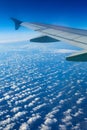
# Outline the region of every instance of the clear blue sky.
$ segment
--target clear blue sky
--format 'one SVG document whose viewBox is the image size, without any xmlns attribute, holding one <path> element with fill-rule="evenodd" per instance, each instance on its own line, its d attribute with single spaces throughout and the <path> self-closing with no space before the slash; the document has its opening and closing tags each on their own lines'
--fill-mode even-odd
<svg viewBox="0 0 87 130">
<path fill-rule="evenodd" d="M 1 29 L 0 34 L 5 34 L 5 36 L 7 32 L 12 33 L 13 29 L 14 29 L 13 26 L 12 22 L 10 21 L 10 17 L 14 17 L 25 21 L 37 22 L 48 23 L 64 25 L 74 27 L 80 28 L 84 28 L 87 29 L 87 0 L 0 0 L 0 27 Z M 22 29 L 18 31 L 21 32 L 24 30 Z M 27 29 L 26 30 L 27 32 Z"/>
</svg>

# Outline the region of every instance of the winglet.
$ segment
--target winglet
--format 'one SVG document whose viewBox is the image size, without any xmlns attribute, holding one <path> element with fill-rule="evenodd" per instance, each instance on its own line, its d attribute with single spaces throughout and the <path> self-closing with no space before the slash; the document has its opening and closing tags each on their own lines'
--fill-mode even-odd
<svg viewBox="0 0 87 130">
<path fill-rule="evenodd" d="M 16 19 L 11 17 L 11 20 L 14 22 L 15 26 L 15 30 L 18 30 L 22 22 L 22 21 Z"/>
</svg>

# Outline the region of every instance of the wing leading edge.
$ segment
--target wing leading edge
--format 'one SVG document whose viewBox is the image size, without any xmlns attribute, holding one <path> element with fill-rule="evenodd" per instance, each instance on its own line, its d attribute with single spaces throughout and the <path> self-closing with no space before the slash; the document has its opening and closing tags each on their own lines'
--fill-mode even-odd
<svg viewBox="0 0 87 130">
<path fill-rule="evenodd" d="M 79 52 L 79 53 L 74 54 L 66 58 L 66 60 L 71 61 L 87 61 L 87 30 L 77 29 L 68 27 L 60 26 L 46 24 L 36 23 L 23 22 L 14 18 L 10 18 L 14 21 L 15 27 L 15 29 L 18 30 L 20 26 L 22 26 L 26 27 L 30 29 L 32 29 L 41 33 L 42 34 L 44 35 L 30 40 L 32 42 L 44 42 L 42 43 L 48 42 L 52 42 L 63 41 L 67 43 L 67 42 L 73 45 L 81 48 L 85 50 Z"/>
</svg>

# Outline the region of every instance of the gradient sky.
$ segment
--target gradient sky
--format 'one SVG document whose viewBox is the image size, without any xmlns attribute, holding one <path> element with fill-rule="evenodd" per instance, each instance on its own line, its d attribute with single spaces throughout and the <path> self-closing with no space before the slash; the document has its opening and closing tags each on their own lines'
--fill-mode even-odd
<svg viewBox="0 0 87 130">
<path fill-rule="evenodd" d="M 47 23 L 63 25 L 73 27 L 87 29 L 87 1 L 85 0 L 0 0 L 0 40 L 10 39 L 12 37 L 17 38 L 20 36 L 28 37 L 29 34 L 33 32 L 27 29 L 22 28 L 16 32 L 15 32 L 13 24 L 10 19 L 10 17 L 14 17 L 19 19 L 23 21 L 38 22 Z"/>
</svg>

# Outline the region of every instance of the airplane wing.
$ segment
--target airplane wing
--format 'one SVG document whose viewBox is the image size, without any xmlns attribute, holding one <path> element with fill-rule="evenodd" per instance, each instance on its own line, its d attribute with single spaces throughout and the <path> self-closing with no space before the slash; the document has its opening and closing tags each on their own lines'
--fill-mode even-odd
<svg viewBox="0 0 87 130">
<path fill-rule="evenodd" d="M 14 18 L 10 18 L 14 21 L 15 25 L 15 29 L 18 30 L 20 26 L 22 26 L 26 27 L 30 29 L 32 29 L 41 33 L 42 34 L 43 34 L 42 36 L 35 38 L 34 38 L 29 41 L 34 42 L 52 42 L 63 41 L 67 43 L 69 43 L 75 46 L 82 48 L 83 50 L 78 53 L 78 52 L 66 58 L 66 60 L 71 61 L 87 61 L 87 30 L 77 29 L 68 27 L 60 26 L 45 24 L 37 23 L 31 22 L 33 23 L 27 22 L 23 22 Z"/>
</svg>

